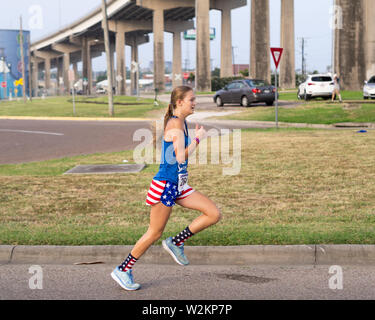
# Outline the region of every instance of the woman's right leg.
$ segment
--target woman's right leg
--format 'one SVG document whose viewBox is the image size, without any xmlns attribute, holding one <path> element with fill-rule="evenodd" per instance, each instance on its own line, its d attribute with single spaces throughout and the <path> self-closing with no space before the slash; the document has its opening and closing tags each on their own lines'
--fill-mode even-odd
<svg viewBox="0 0 375 320">
<path fill-rule="evenodd" d="M 152 244 L 160 238 L 164 230 L 166 224 L 170 215 L 172 208 L 166 207 L 161 202 L 151 207 L 150 219 L 150 223 L 149 227 L 147 231 L 139 240 L 134 247 L 132 251 L 122 265 L 118 266 L 111 274 L 112 277 L 123 289 L 132 291 L 140 289 L 140 285 L 134 282 L 132 274 L 132 268 L 137 260 L 143 255 Z"/>
<path fill-rule="evenodd" d="M 138 260 L 147 250 L 147 249 L 161 237 L 172 211 L 172 207 L 168 207 L 160 202 L 158 204 L 151 206 L 150 221 L 149 227 L 147 231 L 138 241 L 130 254 Z"/>
</svg>

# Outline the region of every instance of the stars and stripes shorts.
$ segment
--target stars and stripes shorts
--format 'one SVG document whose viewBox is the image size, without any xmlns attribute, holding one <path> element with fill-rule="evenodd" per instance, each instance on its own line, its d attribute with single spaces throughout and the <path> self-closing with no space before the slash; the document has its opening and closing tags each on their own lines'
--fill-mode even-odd
<svg viewBox="0 0 375 320">
<path fill-rule="evenodd" d="M 162 202 L 165 206 L 170 207 L 174 206 L 176 201 L 185 199 L 192 194 L 195 190 L 186 184 L 182 192 L 180 193 L 178 192 L 178 188 L 177 184 L 168 181 L 164 181 L 152 180 L 147 196 L 146 201 L 146 205 L 151 206 L 156 204 Z"/>
</svg>

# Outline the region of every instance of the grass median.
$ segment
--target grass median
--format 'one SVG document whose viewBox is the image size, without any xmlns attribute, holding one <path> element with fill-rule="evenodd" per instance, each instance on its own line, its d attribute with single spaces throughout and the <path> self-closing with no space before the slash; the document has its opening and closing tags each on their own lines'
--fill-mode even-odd
<svg viewBox="0 0 375 320">
<path fill-rule="evenodd" d="M 208 164 L 190 165 L 189 184 L 215 201 L 222 211 L 223 221 L 189 240 L 189 245 L 316 244 L 322 243 L 345 244 L 375 244 L 375 166 L 375 131 L 359 134 L 355 131 L 300 130 L 286 129 L 272 130 L 243 130 L 241 173 L 235 176 L 223 176 L 223 168 L 231 165 L 212 165 L 208 156 Z M 90 155 L 36 163 L 0 166 L 0 244 L 49 245 L 133 245 L 147 229 L 149 220 L 149 207 L 145 206 L 145 198 L 150 182 L 158 168 L 157 164 L 149 165 L 139 174 L 100 175 L 61 175 L 65 171 L 78 164 L 120 164 L 125 159 L 132 161 L 132 150 L 116 153 Z M 187 226 L 199 213 L 176 206 L 166 228 L 164 237 L 175 234 Z"/>
<path fill-rule="evenodd" d="M 321 124 L 331 124 L 349 122 L 375 122 L 375 103 L 371 104 L 349 103 L 331 103 L 316 101 L 310 102 L 301 102 L 301 104 L 293 106 L 279 106 L 278 111 L 278 119 L 280 122 L 293 123 Z M 215 119 L 241 120 L 254 121 L 275 121 L 275 107 L 256 106 L 248 108 L 240 113 L 217 118 Z"/>
<path fill-rule="evenodd" d="M 58 97 L 42 99 L 34 99 L 25 103 L 23 101 L 5 101 L 0 104 L 0 116 L 23 116 L 46 117 L 109 117 L 108 106 L 107 102 L 108 98 L 104 96 L 93 98 L 87 98 L 82 96 L 78 96 L 76 102 L 76 114 L 73 113 L 73 105 L 71 97 Z M 152 118 L 159 115 L 160 112 L 165 109 L 165 105 L 161 103 L 155 107 L 153 99 L 137 99 L 136 97 L 118 96 L 114 96 L 115 118 Z"/>
</svg>

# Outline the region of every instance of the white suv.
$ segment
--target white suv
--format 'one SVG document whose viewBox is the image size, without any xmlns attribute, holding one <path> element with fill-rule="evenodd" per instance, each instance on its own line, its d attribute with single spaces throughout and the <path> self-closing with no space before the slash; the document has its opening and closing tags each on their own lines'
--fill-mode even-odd
<svg viewBox="0 0 375 320">
<path fill-rule="evenodd" d="M 312 98 L 320 97 L 328 99 L 332 97 L 332 93 L 334 89 L 334 83 L 331 74 L 315 74 L 313 75 L 308 75 L 306 81 L 299 86 L 297 95 L 298 99 L 303 99 L 307 101 Z"/>
<path fill-rule="evenodd" d="M 365 81 L 365 84 L 363 88 L 363 95 L 364 99 L 370 99 L 368 98 L 375 99 L 375 76 L 373 76 L 369 81 Z"/>
</svg>

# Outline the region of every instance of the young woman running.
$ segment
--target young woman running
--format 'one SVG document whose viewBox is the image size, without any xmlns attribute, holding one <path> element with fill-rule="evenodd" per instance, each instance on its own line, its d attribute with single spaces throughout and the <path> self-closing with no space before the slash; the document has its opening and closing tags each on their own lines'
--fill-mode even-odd
<svg viewBox="0 0 375 320">
<path fill-rule="evenodd" d="M 117 267 L 111 274 L 112 278 L 125 290 L 139 290 L 140 285 L 134 282 L 132 271 L 134 265 L 153 243 L 160 239 L 172 211 L 172 207 L 176 204 L 186 208 L 200 211 L 202 215 L 197 218 L 184 230 L 175 236 L 168 238 L 162 242 L 163 247 L 173 258 L 179 264 L 184 266 L 190 264 L 184 253 L 184 242 L 192 236 L 217 223 L 221 218 L 221 214 L 214 202 L 188 185 L 188 157 L 196 148 L 202 139 L 206 137 L 205 128 L 196 126 L 196 138 L 190 143 L 186 118 L 195 112 L 196 99 L 192 88 L 185 86 L 180 86 L 173 90 L 170 103 L 164 121 L 164 138 L 162 142 L 162 157 L 159 171 L 153 179 L 147 195 L 146 204 L 151 206 L 150 221 L 148 230 L 139 240 L 123 263 Z"/>
</svg>

